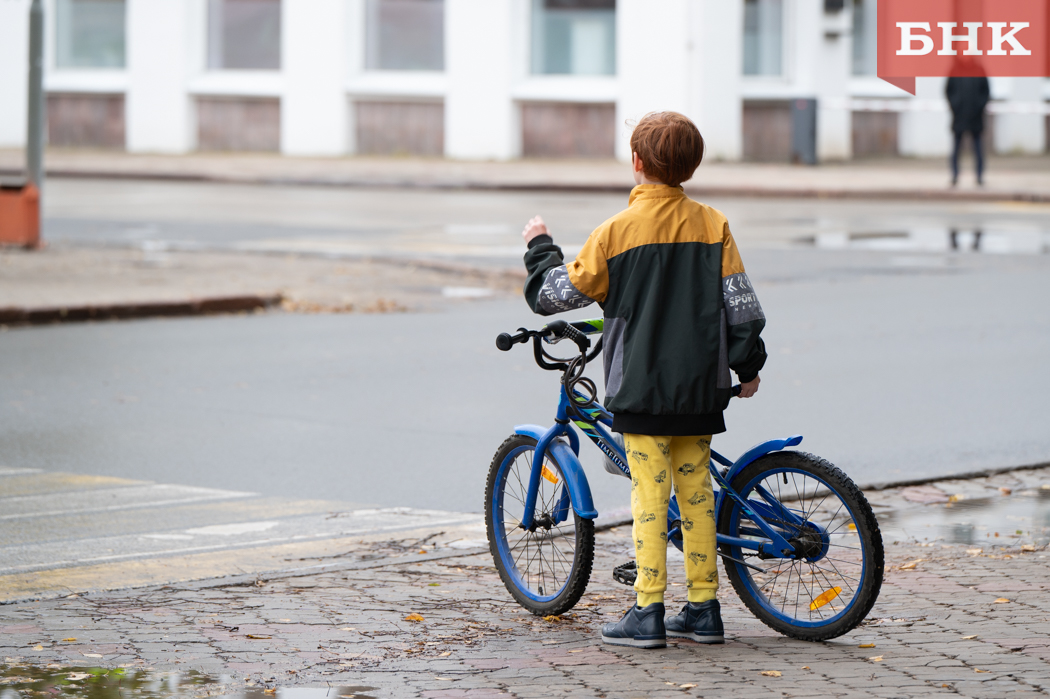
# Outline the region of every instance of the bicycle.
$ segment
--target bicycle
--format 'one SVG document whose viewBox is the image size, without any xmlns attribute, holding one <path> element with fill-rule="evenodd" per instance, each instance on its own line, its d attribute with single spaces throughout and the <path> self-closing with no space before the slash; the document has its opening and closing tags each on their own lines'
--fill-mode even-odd
<svg viewBox="0 0 1050 699">
<path fill-rule="evenodd" d="M 862 493 L 846 474 L 822 458 L 800 451 L 785 451 L 803 441 L 801 435 L 762 442 L 732 462 L 712 449 L 709 466 L 714 487 L 718 554 L 737 595 L 758 619 L 784 635 L 814 642 L 839 636 L 859 626 L 877 600 L 883 578 L 884 549 L 877 519 Z M 603 349 L 600 337 L 592 350 L 589 335 L 602 333 L 603 319 L 574 322 L 557 320 L 536 331 L 519 328 L 517 335 L 502 333 L 496 343 L 502 352 L 532 340 L 535 361 L 542 369 L 563 372 L 554 426 L 519 425 L 497 450 L 488 472 L 485 507 L 488 541 L 500 577 L 515 600 L 528 611 L 541 616 L 564 614 L 583 596 L 592 571 L 596 512 L 587 478 L 579 461 L 580 441 L 574 425 L 606 455 L 606 470 L 631 477 L 623 446 L 611 434 L 612 415 L 598 402 L 595 383 L 582 374 Z M 667 514 L 669 543 L 683 548 L 677 503 L 672 494 Z M 580 354 L 571 358 L 553 357 L 543 346 L 566 339 L 576 344 Z M 619 566 L 614 577 L 629 585 L 634 581 L 628 566 Z"/>
</svg>

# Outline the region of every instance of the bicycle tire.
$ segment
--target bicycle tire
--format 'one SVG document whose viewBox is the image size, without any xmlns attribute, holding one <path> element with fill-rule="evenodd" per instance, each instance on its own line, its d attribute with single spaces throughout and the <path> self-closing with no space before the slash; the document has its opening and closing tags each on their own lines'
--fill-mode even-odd
<svg viewBox="0 0 1050 699">
<path fill-rule="evenodd" d="M 502 581 L 515 600 L 528 611 L 539 616 L 560 615 L 573 608 L 585 592 L 592 570 L 594 550 L 594 526 L 592 520 L 579 517 L 570 505 L 565 522 L 572 521 L 572 527 L 559 525 L 528 532 L 514 525 L 513 504 L 507 502 L 508 498 L 523 505 L 526 479 L 521 477 L 530 471 L 537 441 L 529 436 L 514 434 L 507 438 L 494 455 L 488 474 L 485 499 L 486 527 L 491 554 Z M 546 497 L 542 490 L 551 483 L 545 478 L 541 478 L 541 493 L 536 505 L 536 517 L 551 516 L 561 501 L 561 495 Z M 548 451 L 543 462 L 564 489 L 569 485 L 561 476 L 561 467 Z M 571 557 L 566 557 L 562 547 L 568 549 L 571 540 Z M 515 469 L 519 460 L 526 464 L 527 469 Z M 532 564 L 539 562 L 538 572 L 534 573 Z M 545 545 L 550 552 L 549 558 L 543 555 Z M 564 572 L 564 581 L 559 580 L 559 570 Z M 526 560 L 523 568 L 521 560 L 523 555 Z M 544 570 L 545 561 L 551 564 Z M 556 486 L 547 490 L 561 490 Z M 536 553 L 530 555 L 531 546 Z"/>
<path fill-rule="evenodd" d="M 742 497 L 753 502 L 762 502 L 759 485 L 803 520 L 803 527 L 762 515 L 771 524 L 778 527 L 787 539 L 795 535 L 802 556 L 793 559 L 761 558 L 752 551 L 725 543 L 720 545 L 724 567 L 737 594 L 752 613 L 765 624 L 788 637 L 819 642 L 842 635 L 856 628 L 868 614 L 878 597 L 884 574 L 884 548 L 877 519 L 862 492 L 842 471 L 824 459 L 804 452 L 776 452 L 757 459 L 734 476 L 730 485 Z M 763 538 L 735 501 L 726 500 L 719 513 L 718 532 L 725 535 Z M 835 503 L 827 504 L 833 493 L 839 504 L 832 515 L 827 517 Z M 740 562 L 765 567 L 760 574 Z M 777 586 L 785 572 L 789 574 L 778 591 Z M 795 595 L 793 611 L 789 611 L 792 591 Z M 792 590 L 792 571 L 798 579 Z M 808 493 L 809 481 L 813 481 L 813 491 Z M 814 589 L 824 591 L 814 596 Z M 799 492 L 799 475 L 803 486 Z M 800 614 L 799 600 L 804 604 Z"/>
</svg>

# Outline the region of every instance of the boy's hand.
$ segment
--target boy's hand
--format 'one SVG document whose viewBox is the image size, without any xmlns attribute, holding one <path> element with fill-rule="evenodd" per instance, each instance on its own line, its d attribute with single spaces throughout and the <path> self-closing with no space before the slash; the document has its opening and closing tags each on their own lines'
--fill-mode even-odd
<svg viewBox="0 0 1050 699">
<path fill-rule="evenodd" d="M 741 390 L 739 396 L 741 398 L 747 398 L 751 397 L 757 393 L 760 381 L 760 377 L 756 376 L 752 381 L 741 384 Z"/>
<path fill-rule="evenodd" d="M 526 225 L 523 231 L 522 235 L 526 244 L 539 235 L 550 235 L 549 231 L 541 216 L 534 216 Z"/>
</svg>

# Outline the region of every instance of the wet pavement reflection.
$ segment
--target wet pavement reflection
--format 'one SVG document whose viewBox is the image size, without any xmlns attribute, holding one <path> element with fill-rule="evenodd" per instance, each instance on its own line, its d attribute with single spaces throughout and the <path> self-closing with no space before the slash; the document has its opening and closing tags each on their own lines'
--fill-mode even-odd
<svg viewBox="0 0 1050 699">
<path fill-rule="evenodd" d="M 356 686 L 306 687 L 249 686 L 233 689 L 236 683 L 229 675 L 212 676 L 193 671 L 181 672 L 160 672 L 146 669 L 82 667 L 70 667 L 53 664 L 43 667 L 13 664 L 0 666 L 0 699 L 27 699 L 31 697 L 45 697 L 87 699 L 171 699 L 201 696 L 216 697 L 220 699 L 371 699 L 372 687 Z"/>
<path fill-rule="evenodd" d="M 867 493 L 877 514 L 886 542 L 903 541 L 969 545 L 983 550 L 1019 548 L 1024 551 L 1042 550 L 1050 543 L 1050 467 L 1016 471 L 984 478 L 943 481 L 933 485 L 921 485 Z"/>
</svg>

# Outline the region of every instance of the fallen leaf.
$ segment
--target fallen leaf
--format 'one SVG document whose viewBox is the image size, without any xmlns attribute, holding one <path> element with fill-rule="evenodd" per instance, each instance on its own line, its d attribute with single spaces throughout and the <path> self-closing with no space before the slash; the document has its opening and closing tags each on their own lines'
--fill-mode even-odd
<svg viewBox="0 0 1050 699">
<path fill-rule="evenodd" d="M 857 647 L 862 648 L 872 648 L 876 647 L 876 643 L 864 643 L 866 644 L 861 644 Z"/>
<path fill-rule="evenodd" d="M 1012 489 L 1008 487 L 1000 487 L 999 490 L 1002 495 L 1007 496 L 1011 495 L 1012 493 Z"/>
<path fill-rule="evenodd" d="M 899 570 L 911 570 L 916 568 L 919 563 L 924 561 L 926 559 L 916 559 L 907 563 L 906 563 L 899 566 Z"/>
<path fill-rule="evenodd" d="M 685 684 L 679 685 L 680 690 L 681 689 L 689 689 L 697 687 L 699 685 L 690 683 L 689 684 Z"/>
<path fill-rule="evenodd" d="M 982 670 L 978 668 L 976 668 L 974 669 L 975 673 L 990 673 L 991 671 L 986 670 Z"/>
<path fill-rule="evenodd" d="M 405 621 L 416 622 L 424 622 L 424 617 L 417 613 L 411 613 L 404 618 Z"/>
<path fill-rule="evenodd" d="M 246 634 L 246 637 L 250 639 L 265 640 L 273 638 L 269 635 Z"/>
<path fill-rule="evenodd" d="M 436 587 L 440 586 L 440 583 L 429 583 L 429 585 L 427 586 Z"/>
<path fill-rule="evenodd" d="M 73 637 L 68 638 L 62 639 L 64 643 L 65 642 L 73 642 L 77 641 L 77 638 Z"/>
<path fill-rule="evenodd" d="M 338 630 L 342 631 L 355 631 L 358 629 L 351 627 L 343 627 Z"/>
<path fill-rule="evenodd" d="M 74 672 L 67 675 L 67 679 L 70 681 L 79 681 L 91 676 L 87 673 L 80 673 Z"/>
<path fill-rule="evenodd" d="M 37 651 L 41 651 L 44 649 L 42 645 L 37 645 L 33 647 L 33 650 Z"/>
<path fill-rule="evenodd" d="M 1030 544 L 1026 544 L 1021 546 L 1021 550 L 1024 552 L 1033 552 L 1036 550 L 1036 546 Z"/>
<path fill-rule="evenodd" d="M 276 689 L 274 688 L 269 688 L 264 690 L 265 695 L 266 694 L 276 694 Z"/>
<path fill-rule="evenodd" d="M 884 656 L 881 655 L 877 656 L 870 657 L 867 659 L 873 662 L 881 662 L 883 659 L 883 657 Z"/>
<path fill-rule="evenodd" d="M 1010 600 L 1006 598 L 997 598 L 994 602 L 996 604 L 1010 603 Z"/>
<path fill-rule="evenodd" d="M 585 649 L 573 649 L 568 651 L 570 653 L 578 653 L 583 651 Z"/>
<path fill-rule="evenodd" d="M 554 615 L 543 616 L 543 620 L 552 623 L 556 623 L 561 620 L 560 616 Z"/>
<path fill-rule="evenodd" d="M 779 671 L 772 670 L 770 671 L 764 671 L 760 672 L 761 676 L 776 677 L 781 677 L 782 673 Z"/>
<path fill-rule="evenodd" d="M 675 683 L 671 682 L 666 682 L 663 684 L 670 686 L 679 686 Z"/>
<path fill-rule="evenodd" d="M 952 503 L 958 502 L 966 499 L 965 494 L 954 494 L 949 497 L 949 502 Z"/>
<path fill-rule="evenodd" d="M 445 651 L 440 654 L 439 657 L 448 657 L 452 655 L 452 651 Z"/>
<path fill-rule="evenodd" d="M 973 635 L 964 636 L 963 635 L 962 640 L 971 640 L 976 638 L 979 636 L 976 634 Z"/>
<path fill-rule="evenodd" d="M 979 555 L 983 553 L 983 549 L 979 548 L 972 548 L 966 550 L 966 553 L 973 556 Z"/>
<path fill-rule="evenodd" d="M 102 654 L 90 653 L 83 653 L 81 654 L 85 657 L 96 658 L 102 658 L 103 656 Z"/>
<path fill-rule="evenodd" d="M 426 554 L 427 552 L 427 550 L 423 549 L 421 549 L 417 552 L 420 554 Z"/>
<path fill-rule="evenodd" d="M 455 681 L 456 678 L 441 677 L 435 676 L 434 678 L 435 680 L 444 681 Z"/>
<path fill-rule="evenodd" d="M 812 669 L 808 666 L 802 666 L 802 669 L 808 670 Z"/>
</svg>

